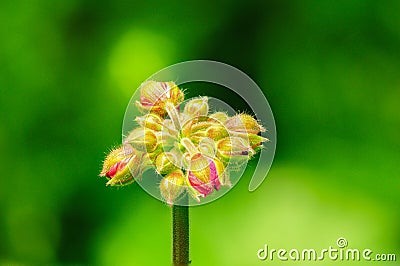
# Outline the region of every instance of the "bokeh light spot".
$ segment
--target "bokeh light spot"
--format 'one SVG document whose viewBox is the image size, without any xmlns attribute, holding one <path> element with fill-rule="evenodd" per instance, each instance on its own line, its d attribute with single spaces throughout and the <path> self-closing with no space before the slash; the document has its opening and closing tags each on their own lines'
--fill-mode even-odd
<svg viewBox="0 0 400 266">
<path fill-rule="evenodd" d="M 132 88 L 137 88 L 139 84 L 151 74 L 169 64 L 174 53 L 174 46 L 172 40 L 165 36 L 143 29 L 135 29 L 127 32 L 117 41 L 111 53 L 109 64 L 109 71 L 113 84 L 131 96 L 132 92 Z"/>
</svg>

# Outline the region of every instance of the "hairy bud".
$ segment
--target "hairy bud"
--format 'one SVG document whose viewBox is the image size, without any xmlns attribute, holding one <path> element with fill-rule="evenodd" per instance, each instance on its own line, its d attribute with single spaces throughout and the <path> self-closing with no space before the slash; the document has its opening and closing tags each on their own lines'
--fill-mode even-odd
<svg viewBox="0 0 400 266">
<path fill-rule="evenodd" d="M 238 161 L 249 160 L 255 153 L 255 152 L 251 147 L 249 143 L 246 140 L 239 137 L 227 137 L 217 142 L 218 157 L 226 163 L 233 159 L 233 160 Z"/>
<path fill-rule="evenodd" d="M 245 114 L 241 113 L 243 114 L 238 114 L 226 120 L 224 123 L 227 129 L 235 132 L 239 132 L 257 134 L 260 132 L 264 132 L 265 130 L 251 115 Z"/>
<path fill-rule="evenodd" d="M 114 186 L 114 185 L 119 186 L 126 185 L 131 183 L 134 181 L 134 177 L 141 175 L 146 168 L 147 164 L 144 159 L 143 154 L 136 152 L 130 145 L 125 145 L 124 147 L 120 147 L 113 150 L 109 153 L 103 163 L 103 167 L 101 171 L 100 175 L 109 178 L 107 185 Z"/>
<path fill-rule="evenodd" d="M 201 97 L 193 99 L 186 103 L 184 110 L 184 114 L 186 114 L 190 117 L 207 116 L 209 109 L 208 102 L 208 98 L 206 97 Z"/>
<path fill-rule="evenodd" d="M 140 90 L 141 94 L 140 98 L 140 102 L 136 102 L 136 106 L 143 112 L 151 112 L 159 114 L 160 116 L 164 116 L 166 113 L 165 106 L 166 102 L 171 102 L 174 106 L 178 106 L 184 99 L 184 95 L 183 93 L 174 82 L 165 82 L 147 81 L 142 84 Z"/>
<path fill-rule="evenodd" d="M 175 155 L 171 152 L 161 152 L 156 158 L 155 163 L 156 169 L 159 174 L 164 175 L 168 174 L 174 170 L 178 169 L 177 168 L 176 166 L 178 162 L 176 161 L 178 161 Z"/>
<path fill-rule="evenodd" d="M 216 121 L 218 121 L 220 123 L 224 123 L 229 117 L 226 113 L 222 112 L 218 112 L 214 113 L 210 115 L 209 116 L 209 120 Z"/>
<path fill-rule="evenodd" d="M 157 148 L 158 142 L 156 134 L 151 130 L 143 128 L 137 128 L 131 132 L 125 140 L 125 143 L 129 143 L 130 144 L 136 149 L 140 151 L 147 152 L 151 153 L 152 152 Z"/>
<path fill-rule="evenodd" d="M 206 157 L 199 153 L 191 157 L 189 165 L 188 176 L 188 180 L 191 187 L 198 191 L 201 195 L 206 196 L 211 193 L 213 189 L 219 190 L 221 185 L 221 180 L 223 180 L 224 168 L 223 164 L 217 158 L 211 159 Z"/>
<path fill-rule="evenodd" d="M 177 170 L 172 172 L 167 175 L 161 180 L 160 187 L 160 191 L 161 195 L 168 205 L 172 206 L 173 205 L 175 200 L 183 193 L 185 185 L 185 177 L 182 171 L 181 170 Z"/>
<path fill-rule="evenodd" d="M 157 131 L 161 131 L 163 127 L 163 119 L 158 115 L 154 113 L 149 113 L 144 116 L 140 117 L 136 117 L 136 122 L 142 127 Z"/>
</svg>

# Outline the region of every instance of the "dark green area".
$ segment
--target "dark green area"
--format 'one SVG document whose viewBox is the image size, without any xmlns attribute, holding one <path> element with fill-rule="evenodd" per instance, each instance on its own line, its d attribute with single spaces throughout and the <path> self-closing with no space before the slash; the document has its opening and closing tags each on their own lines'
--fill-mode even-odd
<svg viewBox="0 0 400 266">
<path fill-rule="evenodd" d="M 278 135 L 276 159 L 266 181 L 254 194 L 246 191 L 251 176 L 247 173 L 233 190 L 215 203 L 191 209 L 191 265 L 262 265 L 255 253 L 267 243 L 273 248 L 325 248 L 336 245 L 336 238 L 345 237 L 351 248 L 369 248 L 377 252 L 394 253 L 400 251 L 400 168 L 400 34 L 400 1 L 345 0 L 335 1 L 247 1 L 195 2 L 164 1 L 120 3 L 112 1 L 38 1 L 2 1 L 0 5 L 0 146 L 1 150 L 0 223 L 0 264 L 40 264 L 169 265 L 171 257 L 171 232 L 170 209 L 148 195 L 136 184 L 120 189 L 105 188 L 105 179 L 97 178 L 105 153 L 120 142 L 123 114 L 131 96 L 140 83 L 156 71 L 171 64 L 192 59 L 211 59 L 233 65 L 248 74 L 264 90 L 275 116 Z M 322 265 L 371 265 L 371 262 L 334 262 L 326 260 Z M 213 92 L 214 98 L 227 96 Z M 193 91 L 188 93 L 195 96 L 200 93 Z M 307 261 L 295 265 L 309 265 Z"/>
</svg>

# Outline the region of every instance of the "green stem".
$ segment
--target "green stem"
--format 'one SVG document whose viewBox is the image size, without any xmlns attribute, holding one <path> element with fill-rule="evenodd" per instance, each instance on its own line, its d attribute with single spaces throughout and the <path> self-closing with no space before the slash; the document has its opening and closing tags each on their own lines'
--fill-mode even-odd
<svg viewBox="0 0 400 266">
<path fill-rule="evenodd" d="M 189 208 L 188 206 L 181 206 L 173 205 L 172 210 L 172 215 L 173 223 L 172 221 L 173 241 L 173 266 L 184 266 L 189 265 L 190 261 L 189 260 L 189 216 L 188 212 Z"/>
</svg>

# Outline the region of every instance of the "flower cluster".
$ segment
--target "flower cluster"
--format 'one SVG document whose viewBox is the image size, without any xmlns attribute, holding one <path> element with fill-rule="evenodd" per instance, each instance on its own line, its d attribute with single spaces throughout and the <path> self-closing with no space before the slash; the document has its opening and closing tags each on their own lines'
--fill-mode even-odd
<svg viewBox="0 0 400 266">
<path fill-rule="evenodd" d="M 142 172 L 153 167 L 162 178 L 159 187 L 161 195 L 169 205 L 173 205 L 182 194 L 187 192 L 197 201 L 223 186 L 231 186 L 229 172 L 239 169 L 263 147 L 262 143 L 269 140 L 259 134 L 265 130 L 251 115 L 240 113 L 230 117 L 224 112 L 210 113 L 207 97 L 192 98 L 184 104 L 183 112 L 181 111 L 184 99 L 184 92 L 173 82 L 165 82 L 147 81 L 140 86 L 140 101 L 136 101 L 136 106 L 144 116 L 136 117 L 138 127 L 132 130 L 125 138 L 121 146 L 111 151 L 104 161 L 103 168 L 100 174 L 108 179 L 107 185 L 114 186 L 123 186 L 131 183 L 136 179 L 141 178 Z"/>
</svg>

